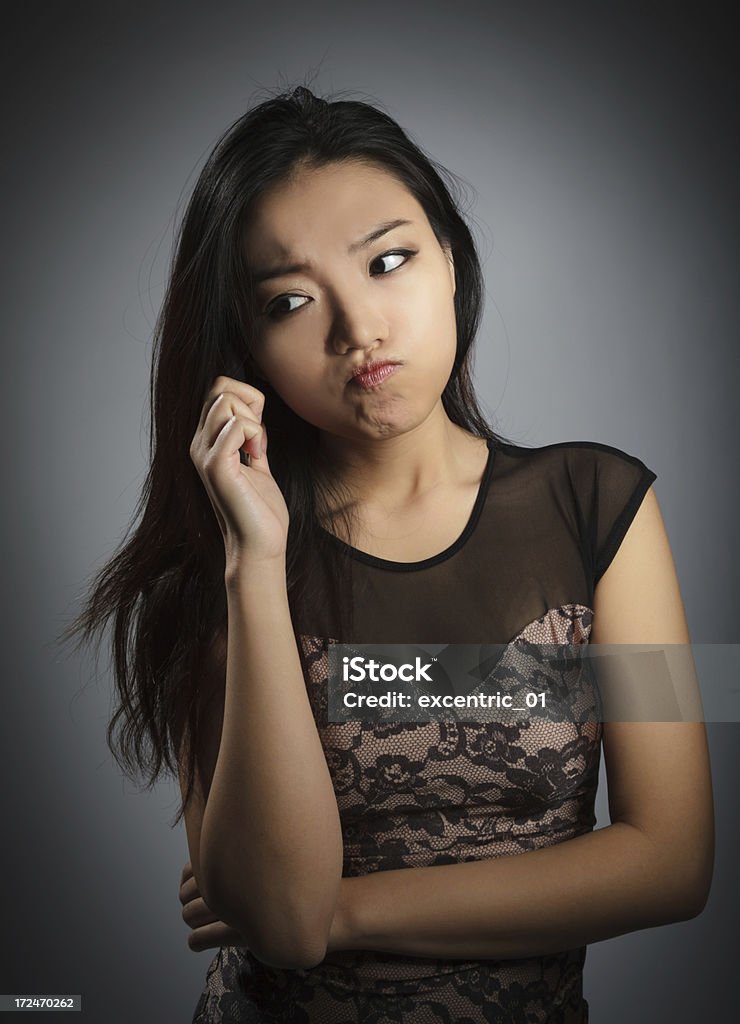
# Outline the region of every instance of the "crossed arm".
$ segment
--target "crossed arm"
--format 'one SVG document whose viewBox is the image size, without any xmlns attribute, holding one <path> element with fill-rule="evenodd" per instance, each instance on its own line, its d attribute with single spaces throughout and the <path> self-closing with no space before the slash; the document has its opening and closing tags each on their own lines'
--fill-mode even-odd
<svg viewBox="0 0 740 1024">
<path fill-rule="evenodd" d="M 708 890 L 703 865 L 671 851 L 631 824 L 620 822 L 547 848 L 489 860 L 389 871 L 342 879 L 337 909 L 325 950 L 366 949 L 430 957 L 505 959 L 549 954 L 636 930 L 689 919 L 701 913 Z M 207 944 L 245 944 L 237 934 L 218 930 L 207 939 Z M 202 907 L 200 916 L 184 917 L 193 929 L 216 921 Z M 192 949 L 206 948 L 194 934 Z M 188 891 L 188 903 L 196 891 L 191 885 Z"/>
<path fill-rule="evenodd" d="M 632 931 L 689 919 L 700 914 L 708 898 L 714 862 L 714 820 L 710 765 L 704 722 L 615 722 L 604 722 L 603 733 L 611 825 L 546 848 L 481 861 L 389 871 L 342 879 L 330 932 L 316 943 L 325 952 L 355 948 L 431 957 L 506 959 L 547 954 L 577 947 Z M 651 487 L 613 561 L 596 588 L 592 644 L 689 644 L 689 637 L 673 561 L 657 501 Z M 196 894 L 197 888 L 183 876 L 184 918 L 194 930 L 190 948 L 207 948 L 198 942 L 241 945 L 236 934 L 216 920 Z M 296 967 L 314 966 L 322 958 L 296 963 Z"/>
</svg>

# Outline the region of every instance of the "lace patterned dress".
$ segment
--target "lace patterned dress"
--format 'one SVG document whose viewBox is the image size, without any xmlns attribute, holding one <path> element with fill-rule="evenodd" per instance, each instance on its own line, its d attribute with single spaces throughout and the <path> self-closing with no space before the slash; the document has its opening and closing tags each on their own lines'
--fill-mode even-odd
<svg viewBox="0 0 740 1024">
<path fill-rule="evenodd" d="M 586 684 L 569 696 L 577 713 L 572 722 L 523 717 L 511 723 L 483 716 L 474 721 L 327 721 L 328 650 L 332 643 L 459 643 L 584 645 L 590 641 L 594 587 L 613 558 L 655 474 L 635 457 L 601 443 L 580 441 L 529 448 L 489 442 L 489 456 L 473 511 L 461 536 L 445 552 L 417 562 L 399 563 L 369 555 L 327 534 L 352 560 L 353 634 L 340 636 L 333 608 L 331 581 L 317 556 L 315 569 L 327 594 L 298 625 L 308 693 L 334 787 L 343 830 L 345 876 L 518 855 L 569 840 L 593 829 L 602 735 L 597 694 Z M 264 965 L 244 947 L 222 947 L 210 964 L 192 1024 L 439 1024 L 585 1024 L 589 1007 L 582 994 L 586 947 L 518 959 L 445 959 L 356 950 L 331 953 L 313 969 L 285 970 Z"/>
</svg>

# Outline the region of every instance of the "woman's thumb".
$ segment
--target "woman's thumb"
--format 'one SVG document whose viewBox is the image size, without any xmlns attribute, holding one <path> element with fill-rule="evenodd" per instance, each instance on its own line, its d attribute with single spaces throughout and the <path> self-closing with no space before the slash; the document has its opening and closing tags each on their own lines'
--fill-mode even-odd
<svg viewBox="0 0 740 1024">
<path fill-rule="evenodd" d="M 251 466 L 254 468 L 261 466 L 269 472 L 269 463 L 267 457 L 267 430 L 266 425 L 262 422 L 261 447 L 260 458 L 252 460 Z"/>
</svg>

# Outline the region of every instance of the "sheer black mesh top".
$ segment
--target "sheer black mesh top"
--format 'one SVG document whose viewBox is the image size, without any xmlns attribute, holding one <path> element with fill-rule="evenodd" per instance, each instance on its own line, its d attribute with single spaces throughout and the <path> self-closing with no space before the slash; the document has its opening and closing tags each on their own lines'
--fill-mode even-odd
<svg viewBox="0 0 740 1024">
<path fill-rule="evenodd" d="M 321 598 L 310 603 L 297 622 L 309 696 L 334 786 L 343 829 L 345 876 L 515 855 L 571 839 L 594 828 L 602 728 L 600 721 L 552 722 L 532 717 L 515 723 L 440 721 L 417 723 L 327 721 L 328 646 L 332 643 L 508 643 L 587 644 L 591 633 L 595 587 L 613 559 L 655 475 L 639 458 L 599 442 L 575 441 L 530 448 L 492 442 L 474 508 L 460 537 L 443 552 L 418 562 L 399 562 L 378 558 L 331 537 L 351 562 L 352 627 L 342 633 L 331 574 L 317 550 L 312 565 Z M 329 954 L 315 969 L 289 971 L 269 968 L 241 947 L 223 947 L 210 965 L 193 1024 L 254 1021 L 342 1024 L 353 1022 L 432 1024 L 443 1021 L 581 1024 L 589 1019 L 581 981 L 586 947 L 545 956 L 500 960 L 431 959 L 360 950 Z M 595 694 L 580 694 L 581 700 L 597 702 Z"/>
</svg>

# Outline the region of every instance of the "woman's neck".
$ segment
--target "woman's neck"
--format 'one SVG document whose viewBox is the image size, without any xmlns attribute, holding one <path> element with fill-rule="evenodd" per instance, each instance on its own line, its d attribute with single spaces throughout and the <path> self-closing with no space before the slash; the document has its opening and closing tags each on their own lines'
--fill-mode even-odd
<svg viewBox="0 0 740 1024">
<path fill-rule="evenodd" d="M 385 514 L 403 514 L 411 511 L 436 492 L 453 492 L 479 481 L 487 456 L 486 441 L 453 423 L 445 417 L 440 423 L 426 424 L 393 438 L 369 441 L 340 438 L 322 433 L 320 443 L 324 464 L 329 466 L 329 481 L 343 497 L 339 508 L 332 506 L 331 485 L 327 493 L 328 513 L 332 518 L 347 509 L 368 514 L 381 510 Z"/>
</svg>

